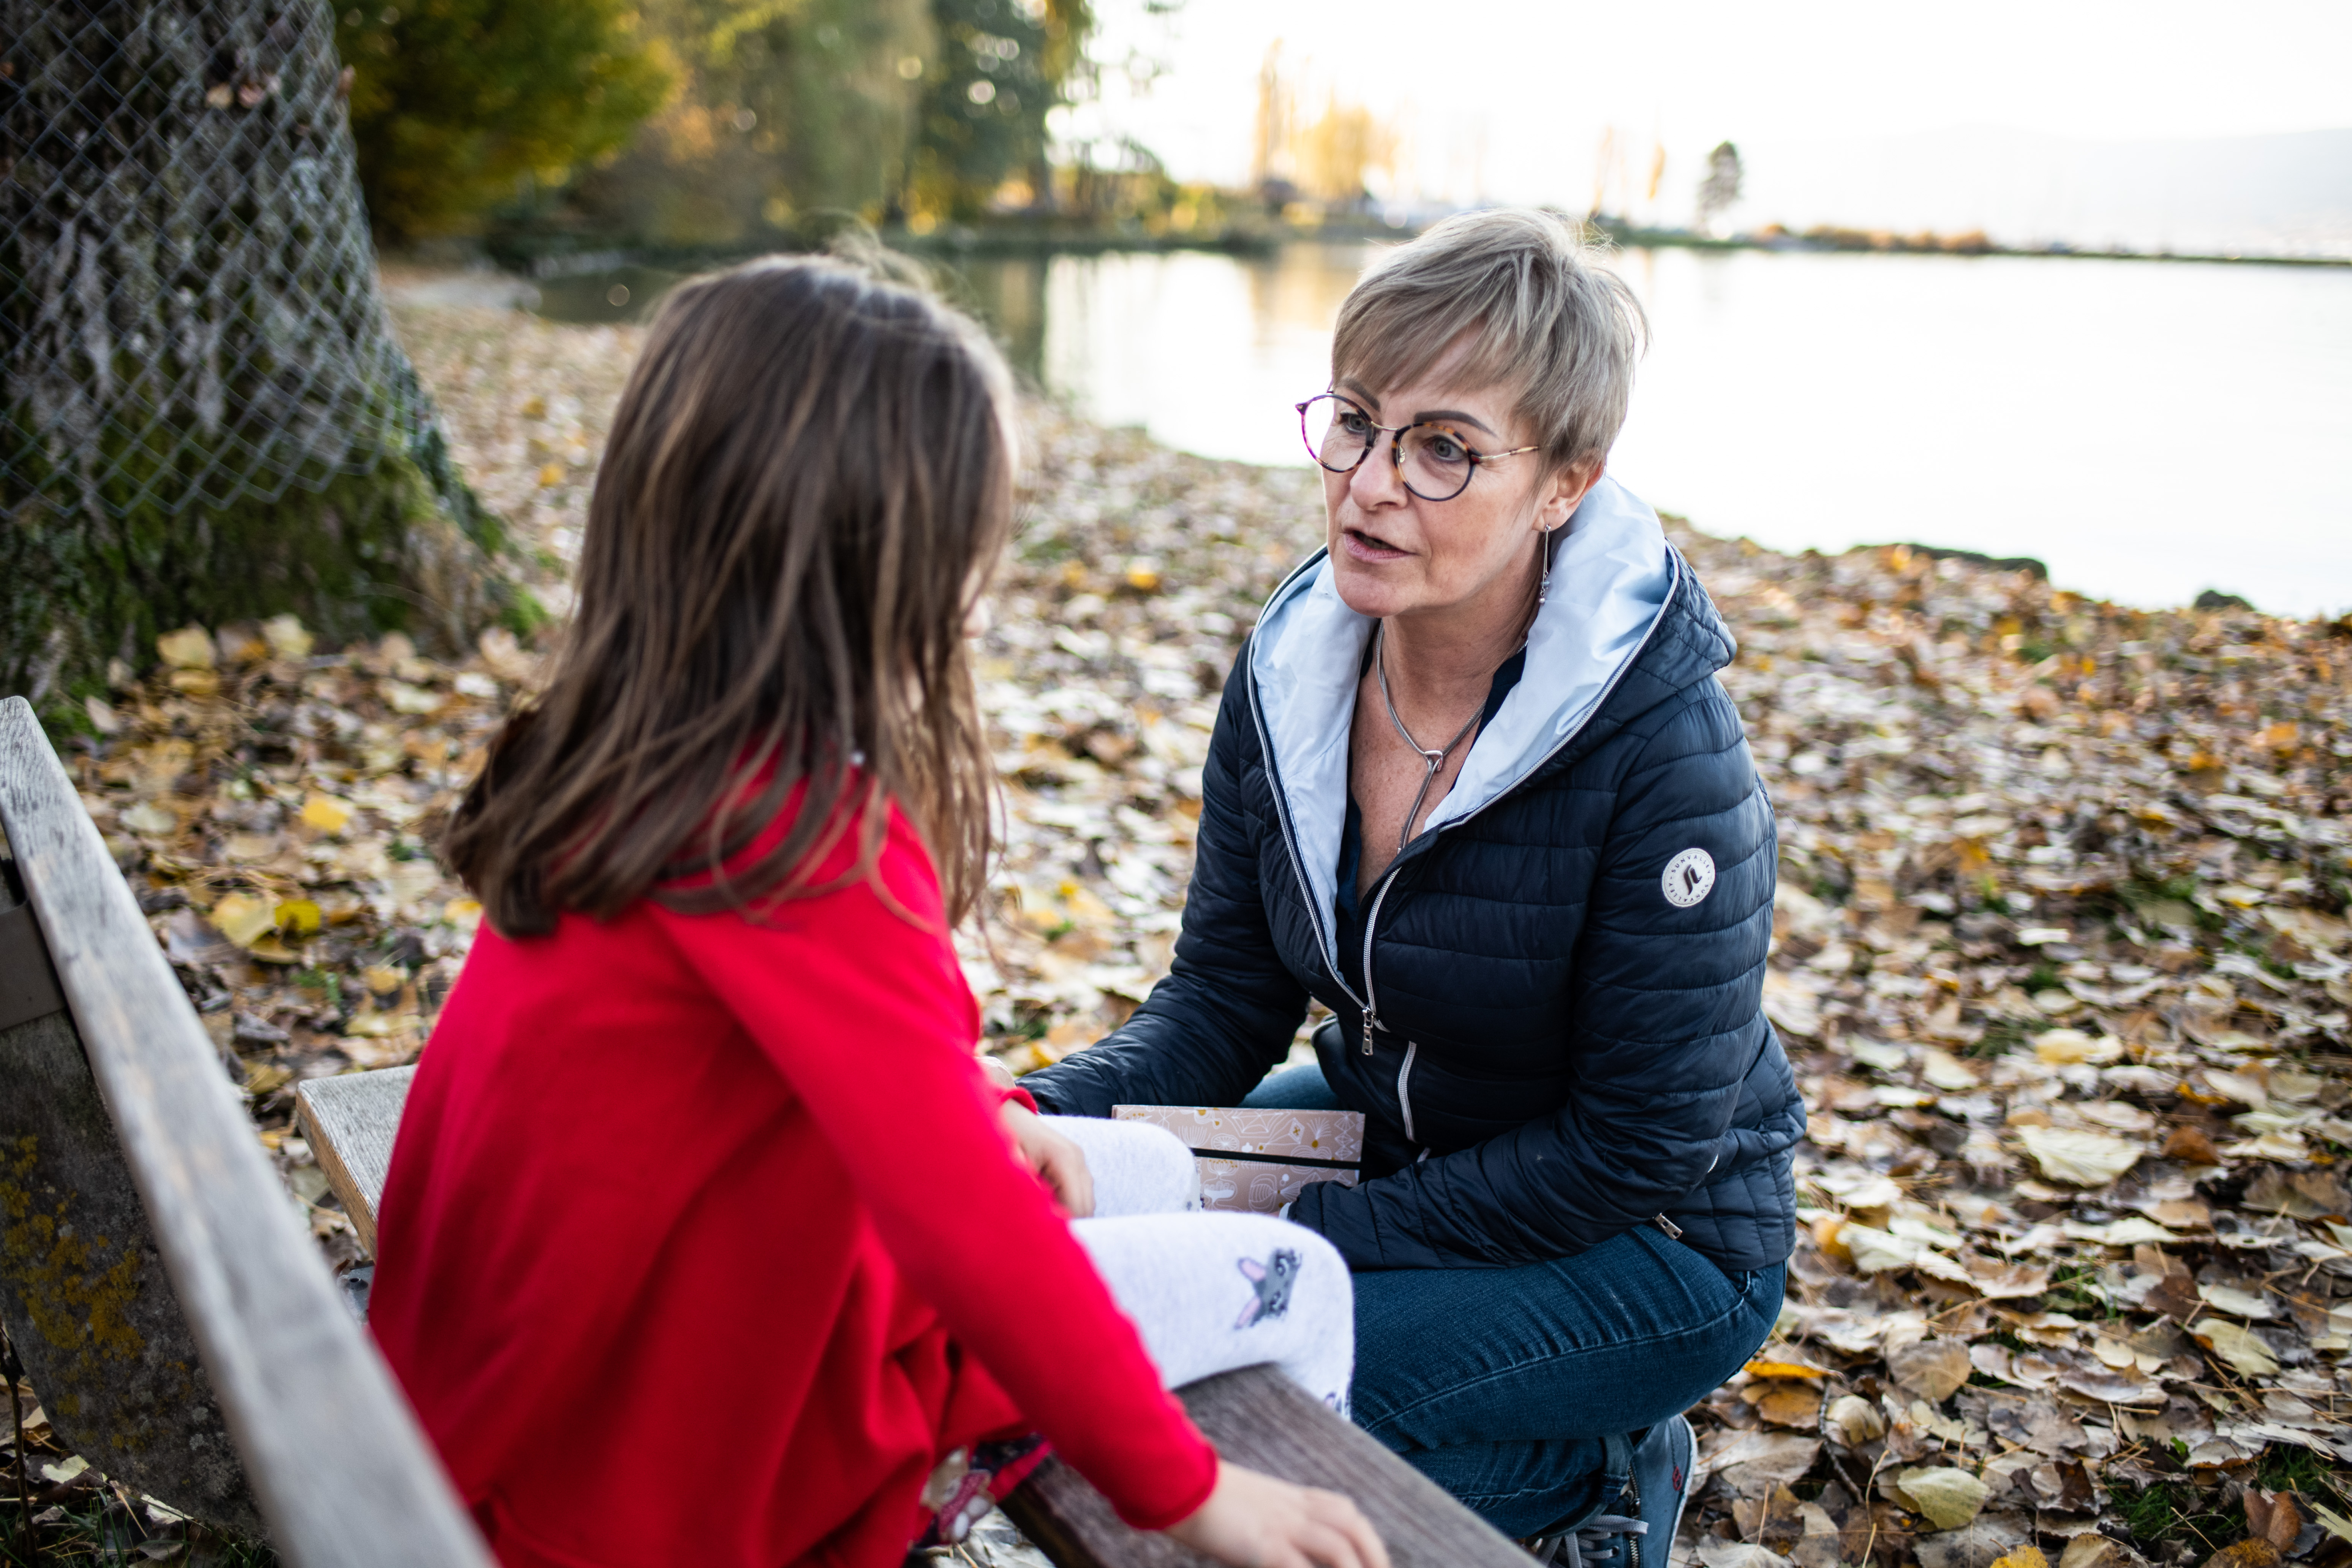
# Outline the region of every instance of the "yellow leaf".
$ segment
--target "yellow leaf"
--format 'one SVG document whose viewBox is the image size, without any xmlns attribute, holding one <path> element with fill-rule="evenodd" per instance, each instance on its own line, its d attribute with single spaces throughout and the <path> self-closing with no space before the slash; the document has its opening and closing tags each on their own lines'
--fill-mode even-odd
<svg viewBox="0 0 2352 1568">
<path fill-rule="evenodd" d="M 234 944 L 249 950 L 274 929 L 276 922 L 275 910 L 268 900 L 240 891 L 227 894 L 215 903 L 210 912 L 211 923 Z"/>
<path fill-rule="evenodd" d="M 1825 1370 L 1800 1362 L 1759 1356 L 1747 1363 L 1745 1371 L 1752 1376 L 1765 1378 L 1799 1378 L 1814 1381 L 1822 1380 L 1828 1375 Z"/>
<path fill-rule="evenodd" d="M 541 469 L 538 477 L 541 488 L 551 488 L 561 483 L 563 478 L 563 470 L 561 464 L 554 462 L 548 462 Z"/>
<path fill-rule="evenodd" d="M 1125 580 L 1129 586 L 1140 592 L 1150 593 L 1157 590 L 1161 579 L 1158 571 L 1149 566 L 1138 563 L 1129 567 L 1125 575 Z"/>
<path fill-rule="evenodd" d="M 2050 1568 L 2046 1556 L 2035 1546 L 2028 1544 L 2017 1547 L 1993 1563 L 1990 1568 Z"/>
<path fill-rule="evenodd" d="M 547 411 L 547 405 L 544 396 L 535 395 L 526 400 L 520 406 L 520 413 L 524 416 L 533 418 L 543 417 Z"/>
<path fill-rule="evenodd" d="M 177 631 L 162 635 L 157 639 L 158 651 L 166 664 L 179 669 L 210 669 L 215 661 L 215 648 L 210 634 L 203 626 L 191 625 Z"/>
<path fill-rule="evenodd" d="M 342 832 L 353 816 L 353 808 L 347 804 L 322 794 L 313 793 L 307 798 L 300 814 L 300 820 L 307 826 L 320 832 L 331 835 Z"/>
<path fill-rule="evenodd" d="M 277 928 L 284 933 L 299 937 L 313 933 L 320 930 L 323 920 L 320 906 L 315 901 L 305 899 L 287 900 L 278 904 L 276 910 Z"/>
<path fill-rule="evenodd" d="M 389 994 L 399 990 L 405 982 L 405 975 L 398 969 L 384 965 L 369 965 L 362 971 L 362 978 L 370 991 L 379 994 Z"/>
<path fill-rule="evenodd" d="M 277 657 L 291 661 L 299 661 L 309 657 L 316 640 L 297 617 L 289 613 L 269 618 L 262 624 L 262 633 L 271 650 Z"/>
<path fill-rule="evenodd" d="M 356 1015 L 347 1023 L 344 1032 L 347 1037 L 357 1038 L 386 1038 L 401 1033 L 416 1019 L 412 1016 L 370 1011 Z"/>
<path fill-rule="evenodd" d="M 444 921 L 454 926 L 471 927 L 478 922 L 483 913 L 483 908 L 479 901 L 470 898 L 460 898 L 446 901 L 441 913 Z"/>
</svg>

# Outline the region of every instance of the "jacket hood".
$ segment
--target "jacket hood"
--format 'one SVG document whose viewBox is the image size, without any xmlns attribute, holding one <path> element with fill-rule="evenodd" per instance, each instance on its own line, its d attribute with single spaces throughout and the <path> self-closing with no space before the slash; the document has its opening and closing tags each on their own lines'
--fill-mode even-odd
<svg viewBox="0 0 2352 1568">
<path fill-rule="evenodd" d="M 1668 545 L 1654 510 L 1605 474 L 1554 539 L 1550 593 L 1528 634 L 1524 675 L 1475 739 L 1452 789 L 1426 821 L 1423 835 L 1470 816 L 1516 787 L 1589 724 L 1675 606 L 1702 620 L 1659 649 L 1676 668 L 1654 672 L 1677 687 L 1729 661 L 1731 642 L 1678 553 Z M 1318 917 L 1331 908 L 1348 795 L 1348 760 L 1356 689 L 1374 620 L 1351 610 L 1336 593 L 1327 552 L 1318 551 L 1276 590 L 1251 638 L 1247 657 L 1266 753 Z"/>
</svg>

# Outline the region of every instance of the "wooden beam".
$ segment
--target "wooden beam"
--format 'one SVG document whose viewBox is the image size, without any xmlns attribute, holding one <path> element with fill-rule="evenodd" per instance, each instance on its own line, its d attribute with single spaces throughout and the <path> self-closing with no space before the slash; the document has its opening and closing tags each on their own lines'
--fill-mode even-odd
<svg viewBox="0 0 2352 1568">
<path fill-rule="evenodd" d="M 1385 1542 L 1394 1568 L 1528 1568 L 1528 1554 L 1363 1431 L 1328 1409 L 1270 1366 L 1256 1366 L 1205 1378 L 1177 1391 L 1192 1417 L 1225 1458 L 1286 1479 L 1341 1492 L 1355 1500 Z M 1061 1568 L 1212 1568 L 1211 1562 L 1163 1535 L 1137 1532 L 1119 1521 L 1106 1500 L 1067 1466 L 1051 1458 L 1003 1503 L 1003 1511 Z"/>
<path fill-rule="evenodd" d="M 68 1003 L 181 1302 L 281 1557 L 299 1568 L 490 1568 L 491 1559 L 387 1370 L 340 1302 L 322 1258 L 299 1223 L 205 1034 L 26 700 L 0 700 L 0 817 Z"/>
</svg>

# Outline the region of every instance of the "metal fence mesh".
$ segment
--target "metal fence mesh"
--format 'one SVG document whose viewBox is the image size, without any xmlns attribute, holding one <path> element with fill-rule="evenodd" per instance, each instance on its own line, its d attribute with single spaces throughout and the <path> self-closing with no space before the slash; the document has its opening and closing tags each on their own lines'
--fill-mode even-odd
<svg viewBox="0 0 2352 1568">
<path fill-rule="evenodd" d="M 5 322 L 5 490 L 90 515 L 225 508 L 372 470 L 386 452 L 416 451 L 435 438 L 432 409 L 387 327 L 354 162 L 331 13 L 321 0 L 0 0 L 0 321 Z"/>
</svg>

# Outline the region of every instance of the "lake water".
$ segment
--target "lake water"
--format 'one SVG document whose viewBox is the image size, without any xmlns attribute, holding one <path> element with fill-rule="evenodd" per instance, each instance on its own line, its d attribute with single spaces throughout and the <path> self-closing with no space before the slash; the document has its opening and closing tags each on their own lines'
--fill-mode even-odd
<svg viewBox="0 0 2352 1568">
<path fill-rule="evenodd" d="M 1793 550 L 1902 541 L 2043 559 L 2057 584 L 2147 607 L 2179 604 L 2213 587 L 2284 614 L 2340 613 L 2352 607 L 2352 270 L 1998 258 L 1664 249 L 1624 252 L 1615 264 L 1643 300 L 1654 333 L 1612 469 L 1637 493 L 1710 531 Z M 1264 260 L 1182 252 L 974 262 L 964 270 L 971 292 L 1024 369 L 1096 419 L 1142 426 L 1170 445 L 1214 457 L 1305 465 L 1291 405 L 1326 385 L 1330 326 L 1370 248 L 1296 244 Z"/>
<path fill-rule="evenodd" d="M 2279 613 L 2335 615 L 2352 609 L 2352 268 L 1677 248 L 1626 251 L 1614 263 L 1644 303 L 1653 334 L 1611 468 L 1635 492 L 1706 530 L 1792 550 L 1906 541 L 2044 561 L 2057 584 L 2147 607 L 2179 605 L 2212 587 Z M 1191 252 L 975 260 L 961 268 L 966 300 L 992 321 L 1021 369 L 1097 420 L 1141 426 L 1168 444 L 1209 456 L 1305 466 L 1292 405 L 1326 385 L 1330 327 L 1371 247 L 1297 243 L 1263 259 Z M 637 316 L 677 275 L 629 269 L 542 283 L 542 310 L 573 321 Z"/>
</svg>

